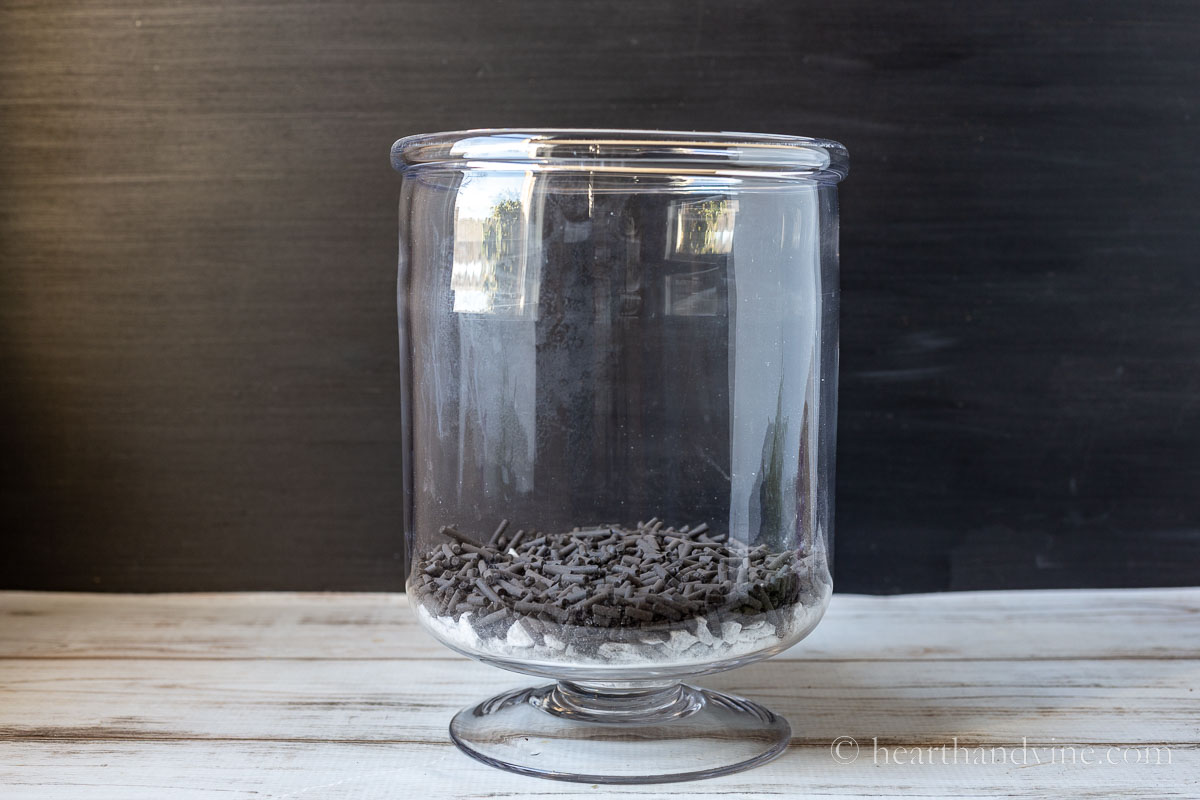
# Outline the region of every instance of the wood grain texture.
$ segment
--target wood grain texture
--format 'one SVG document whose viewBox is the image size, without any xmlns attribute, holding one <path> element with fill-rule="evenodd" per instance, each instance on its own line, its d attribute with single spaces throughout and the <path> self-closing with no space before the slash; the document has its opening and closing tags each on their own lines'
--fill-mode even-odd
<svg viewBox="0 0 1200 800">
<path fill-rule="evenodd" d="M 261 593 L 135 595 L 23 592 L 0 594 L 0 658 L 27 659 L 342 659 L 429 660 L 455 657 L 431 637 L 422 634 L 403 594 L 317 594 Z M 1028 597 L 1019 592 L 980 592 L 885 597 L 840 596 L 816 630 L 802 644 L 804 660 L 919 660 L 923 661 L 1081 659 L 1200 659 L 1200 639 L 1193 635 L 1200 620 L 1200 604 L 1193 593 L 1147 589 L 1116 592 L 1040 591 Z M 863 638 L 863 627 L 870 627 L 871 638 Z M 998 623 L 1019 618 L 1020 625 Z"/>
<path fill-rule="evenodd" d="M 702 680 L 704 685 L 745 694 L 788 716 L 795 732 L 790 748 L 778 761 L 744 774 L 689 784 L 599 789 L 511 776 L 470 761 L 450 744 L 445 728 L 452 713 L 468 701 L 523 683 L 521 678 L 459 657 L 436 645 L 413 622 L 403 595 L 252 594 L 143 596 L 0 593 L 0 779 L 5 798 L 332 798 L 569 798 L 626 795 L 645 798 L 888 797 L 1005 797 L 1187 796 L 1200 778 L 1199 700 L 1195 692 L 1200 593 L 1196 588 L 1161 590 L 962 593 L 891 598 L 838 595 L 815 635 L 775 659 Z M 875 747 L 936 748 L 956 742 L 963 748 L 1021 747 L 1040 753 L 1041 763 L 884 763 Z M 1154 753 L 1153 763 L 1066 763 L 1055 747 L 1096 754 Z M 853 736 L 862 748 L 854 763 L 835 763 L 829 745 L 838 736 Z"/>
<path fill-rule="evenodd" d="M 399 589 L 403 573 L 394 285 L 396 176 L 386 166 L 389 142 L 406 133 L 477 126 L 540 125 L 753 130 L 832 136 L 850 147 L 853 173 L 842 190 L 843 323 L 836 584 L 843 590 L 877 592 L 975 588 L 1196 584 L 1200 559 L 1200 235 L 1194 214 L 1200 195 L 1200 13 L 1194 3 L 1057 0 L 980 4 L 945 1 L 813 3 L 584 0 L 477 3 L 357 0 L 235 3 L 11 0 L 0 6 L 0 504 L 0 587 L 107 590 Z"/>
</svg>

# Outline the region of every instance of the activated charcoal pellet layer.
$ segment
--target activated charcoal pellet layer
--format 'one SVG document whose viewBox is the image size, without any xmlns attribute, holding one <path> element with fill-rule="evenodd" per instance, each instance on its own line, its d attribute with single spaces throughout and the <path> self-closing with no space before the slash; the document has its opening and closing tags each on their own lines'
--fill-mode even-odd
<svg viewBox="0 0 1200 800">
<path fill-rule="evenodd" d="M 425 619 L 444 635 L 468 646 L 498 647 L 514 655 L 528 647 L 552 654 L 608 660 L 621 656 L 653 659 L 680 655 L 687 647 L 747 650 L 771 645 L 766 639 L 785 636 L 803 622 L 805 607 L 817 606 L 827 590 L 812 562 L 791 550 L 775 551 L 763 544 L 748 547 L 709 530 L 706 524 L 674 529 L 653 518 L 632 528 L 608 525 L 553 534 L 523 529 L 510 533 L 508 521 L 502 521 L 486 544 L 475 543 L 449 525 L 439 530 L 445 541 L 417 558 L 412 585 Z"/>
</svg>

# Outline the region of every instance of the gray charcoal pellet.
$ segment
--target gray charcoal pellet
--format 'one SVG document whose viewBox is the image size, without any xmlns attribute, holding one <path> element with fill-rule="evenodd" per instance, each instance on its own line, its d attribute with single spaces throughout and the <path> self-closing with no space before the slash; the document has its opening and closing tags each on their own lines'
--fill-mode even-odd
<svg viewBox="0 0 1200 800">
<path fill-rule="evenodd" d="M 501 608 L 479 619 L 476 624 L 482 627 L 504 620 L 509 616 L 509 610 L 505 608 Z"/>
<path fill-rule="evenodd" d="M 513 609 L 519 613 L 532 615 L 544 613 L 547 607 L 541 603 L 522 600 L 517 600 L 512 605 Z"/>
<path fill-rule="evenodd" d="M 527 576 L 541 583 L 546 586 L 552 586 L 553 582 L 552 580 L 538 572 L 527 572 Z"/>
<path fill-rule="evenodd" d="M 503 604 L 503 600 L 499 596 L 482 578 L 476 578 L 474 584 L 482 595 L 496 604 Z"/>
<path fill-rule="evenodd" d="M 792 551 L 786 551 L 777 555 L 777 556 L 767 563 L 767 569 L 772 570 L 777 569 L 793 557 Z"/>
<path fill-rule="evenodd" d="M 459 543 L 470 543 L 469 539 L 457 531 L 457 529 L 452 526 L 444 526 L 438 531 L 443 535 L 454 540 Z"/>
<path fill-rule="evenodd" d="M 610 586 L 605 586 L 602 591 L 598 591 L 581 602 L 581 608 L 588 608 L 606 599 L 610 592 Z"/>
<path fill-rule="evenodd" d="M 510 595 L 515 597 L 524 595 L 523 587 L 517 585 L 508 580 L 502 580 L 497 584 L 504 588 Z"/>
<path fill-rule="evenodd" d="M 509 520 L 503 518 L 489 539 L 487 545 L 496 547 L 509 524 Z"/>
</svg>

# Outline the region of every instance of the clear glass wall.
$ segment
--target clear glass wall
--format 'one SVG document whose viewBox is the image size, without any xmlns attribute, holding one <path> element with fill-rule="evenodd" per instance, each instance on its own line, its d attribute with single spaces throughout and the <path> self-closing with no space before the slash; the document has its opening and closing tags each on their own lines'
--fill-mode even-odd
<svg viewBox="0 0 1200 800">
<path fill-rule="evenodd" d="M 818 621 L 829 600 L 837 359 L 837 181 L 844 173 L 845 152 L 832 143 L 787 137 L 646 140 L 646 135 L 496 132 L 402 139 L 393 154 L 404 171 L 399 296 L 407 442 L 409 588 L 423 625 L 454 649 L 517 670 L 577 679 L 628 679 L 712 672 L 772 654 L 801 639 Z"/>
</svg>

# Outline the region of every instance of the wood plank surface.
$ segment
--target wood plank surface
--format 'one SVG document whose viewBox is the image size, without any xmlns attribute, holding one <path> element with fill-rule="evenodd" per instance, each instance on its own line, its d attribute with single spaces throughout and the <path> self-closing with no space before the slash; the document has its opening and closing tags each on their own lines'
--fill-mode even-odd
<svg viewBox="0 0 1200 800">
<path fill-rule="evenodd" d="M 452 654 L 420 629 L 404 595 L 383 593 L 241 593 L 144 595 L 8 592 L 0 594 L 0 658 L 299 658 L 410 659 L 451 658 Z M 1200 637 L 1180 634 L 1200 619 L 1200 597 L 1191 592 L 1132 589 L 1117 591 L 1046 590 L 1029 592 L 980 592 L 874 597 L 838 594 L 818 628 L 796 648 L 779 657 L 813 659 L 1029 659 L 1200 658 Z M 863 626 L 869 626 L 871 637 L 863 638 Z"/>
<path fill-rule="evenodd" d="M 414 622 L 403 595 L 304 594 L 151 595 L 147 596 L 0 593 L 0 786 L 4 800 L 122 798 L 421 798 L 744 797 L 1196 796 L 1200 765 L 1200 589 L 966 593 L 878 598 L 836 594 L 827 618 L 809 639 L 774 659 L 698 682 L 758 699 L 790 718 L 795 736 L 785 756 L 755 771 L 691 784 L 617 788 L 564 784 L 514 776 L 476 764 L 450 745 L 445 726 L 458 707 L 529 680 L 457 656 L 432 641 Z M 848 735 L 861 747 L 852 764 L 835 761 L 830 745 Z M 977 763 L 942 763 L 941 746 L 957 746 Z M 900 764 L 888 759 L 898 746 L 909 752 Z M 994 746 L 1015 754 L 997 764 Z"/>
</svg>

